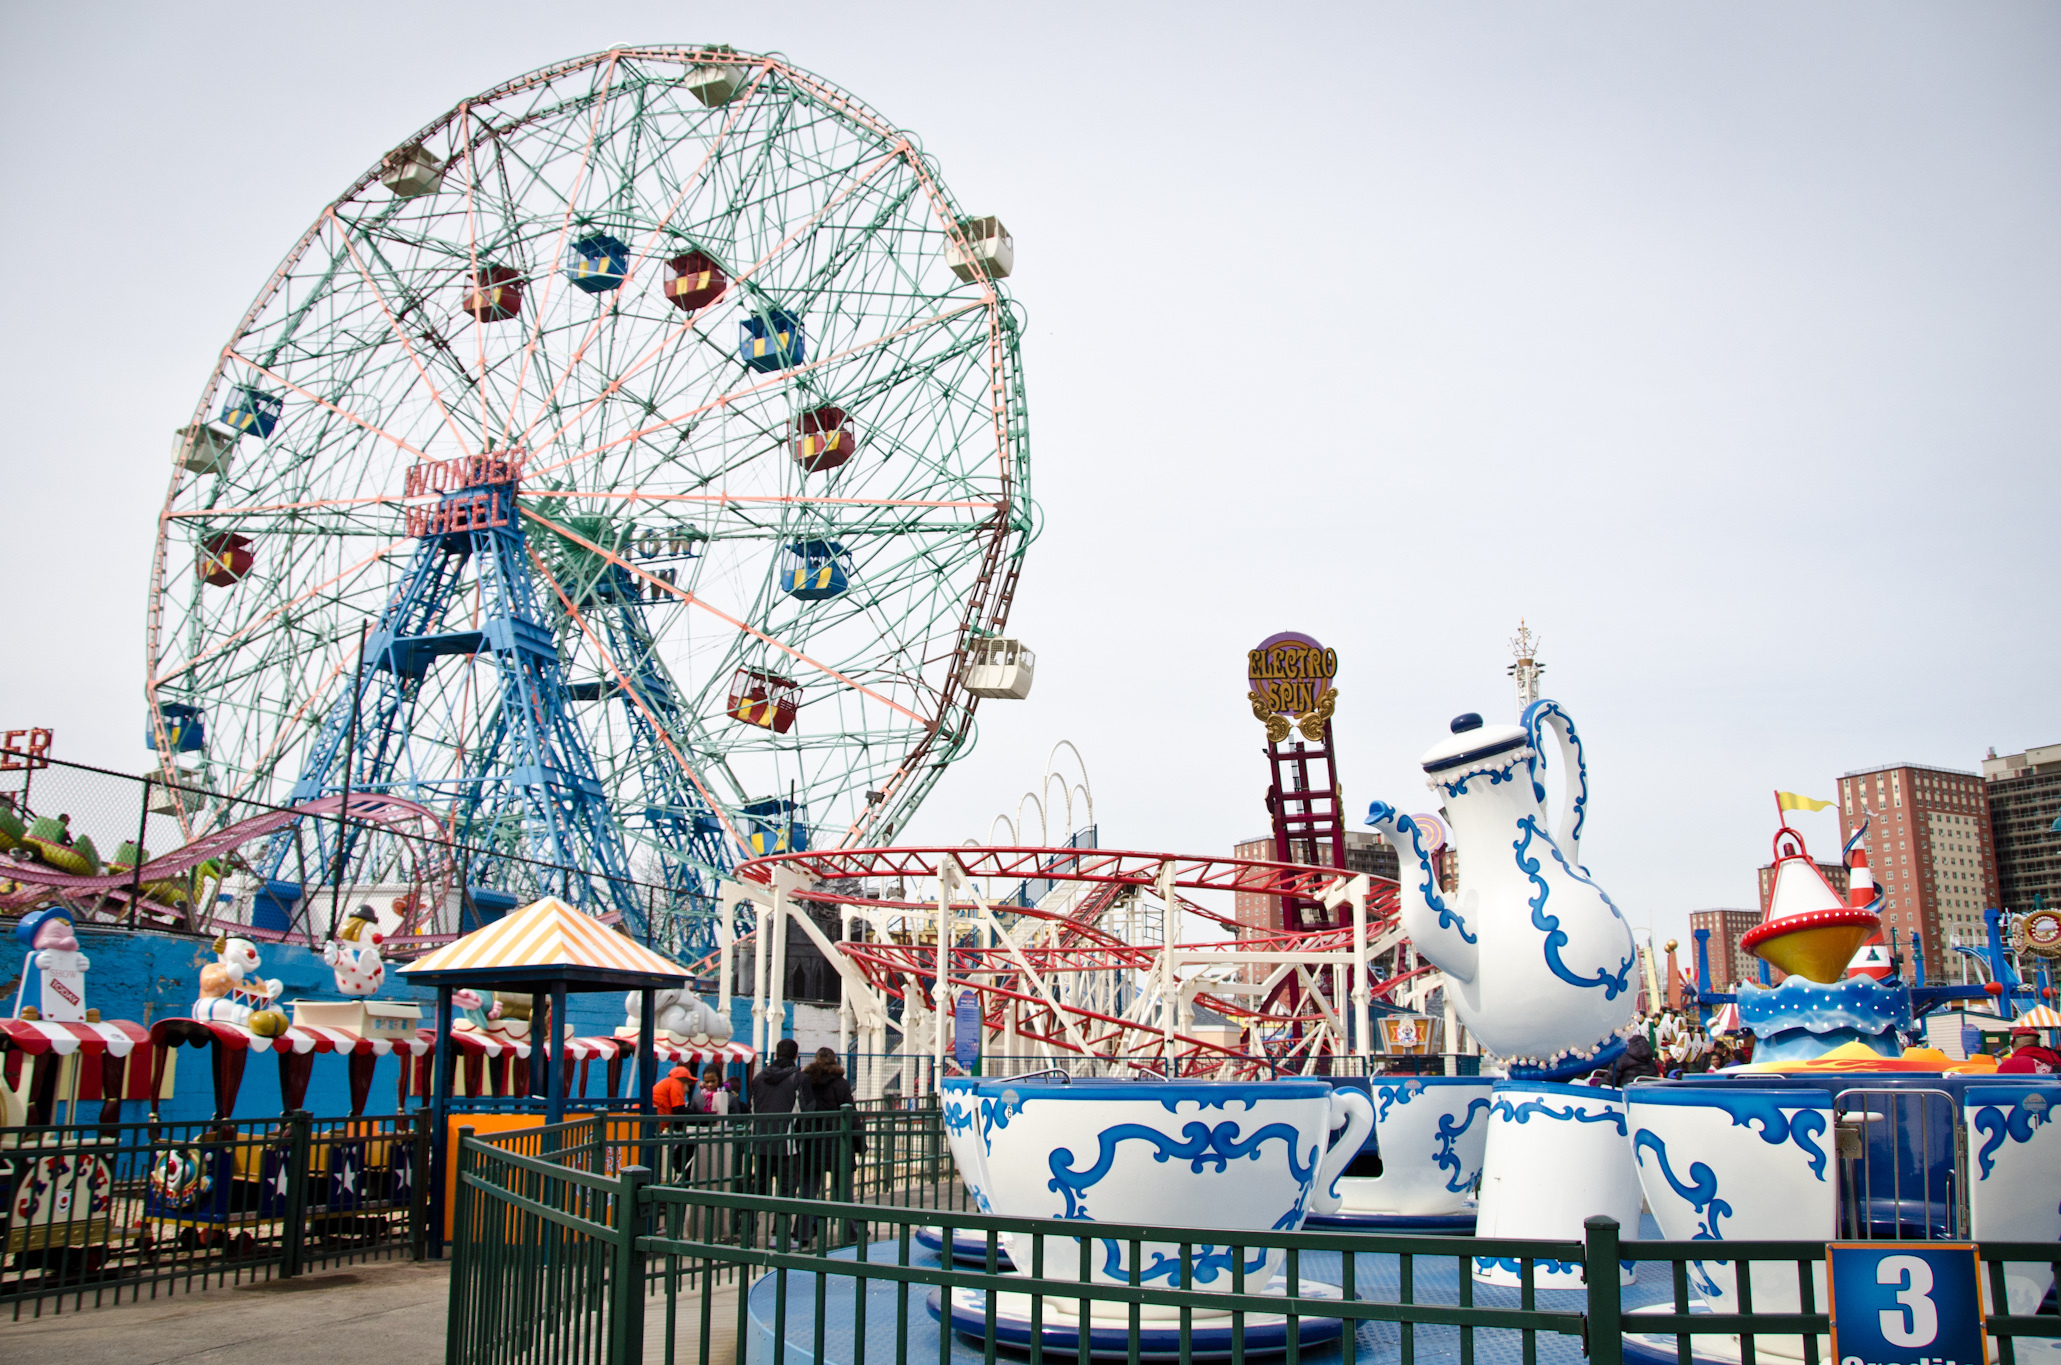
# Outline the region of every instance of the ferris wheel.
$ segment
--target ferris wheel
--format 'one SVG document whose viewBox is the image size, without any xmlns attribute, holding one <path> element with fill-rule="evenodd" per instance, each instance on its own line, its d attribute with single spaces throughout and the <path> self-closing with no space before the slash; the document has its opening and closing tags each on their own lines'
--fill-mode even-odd
<svg viewBox="0 0 2061 1365">
<path fill-rule="evenodd" d="M 653 880 L 692 900 L 741 857 L 893 839 L 949 762 L 971 746 L 976 696 L 1023 696 L 1033 660 L 1003 633 L 1023 553 L 1035 532 L 1015 308 L 1000 289 L 1014 246 L 998 219 L 964 215 L 914 141 L 852 96 L 779 58 L 710 47 L 622 47 L 544 68 L 463 102 L 389 153 L 316 217 L 231 335 L 178 441 L 152 569 L 147 651 L 151 738 L 167 775 L 224 800 L 181 812 L 190 827 L 230 817 L 229 797 L 295 803 L 346 790 L 392 793 L 447 814 L 454 842 L 477 851 L 463 876 L 502 895 L 551 890 L 646 928 Z M 333 830 L 313 822 L 253 864 L 278 909 L 339 855 Z M 400 855 L 367 836 L 342 848 L 354 882 L 387 879 Z"/>
</svg>

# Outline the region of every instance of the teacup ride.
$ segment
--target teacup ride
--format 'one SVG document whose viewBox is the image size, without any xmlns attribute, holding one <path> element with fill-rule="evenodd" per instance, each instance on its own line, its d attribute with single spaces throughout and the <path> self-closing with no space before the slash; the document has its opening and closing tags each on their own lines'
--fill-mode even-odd
<svg viewBox="0 0 2061 1365">
<path fill-rule="evenodd" d="M 999 1233 L 1017 1274 L 1039 1265 L 1046 1276 L 1086 1275 L 1097 1284 L 1189 1288 L 1204 1293 L 1230 1293 L 1235 1279 L 1247 1295 L 1284 1295 L 1285 1252 L 1226 1243 L 1221 1234 L 1300 1230 L 1311 1213 L 1337 1211 L 1339 1178 L 1373 1129 L 1374 1111 L 1365 1094 L 1318 1079 L 1236 1082 L 951 1078 L 944 1081 L 942 1103 L 948 1144 L 979 1210 L 998 1216 L 1197 1230 L 1194 1239 L 1138 1242 L 1112 1237 L 1048 1235 L 1035 1247 L 1028 1233 Z M 1026 1349 L 1037 1336 L 1046 1350 L 1080 1350 L 1079 1300 L 1045 1299 L 1036 1328 L 1030 1294 L 958 1289 L 929 1295 L 929 1311 L 959 1333 L 982 1338 L 992 1317 L 998 1342 Z M 1130 1314 L 1139 1313 L 1141 1356 L 1176 1355 L 1182 1350 L 1181 1308 L 1104 1303 L 1091 1306 L 1087 1328 L 1089 1354 L 1122 1355 L 1130 1351 Z M 1248 1313 L 1235 1325 L 1232 1312 L 1197 1308 L 1188 1312 L 1187 1351 L 1194 1358 L 1282 1350 L 1292 1343 L 1287 1315 Z M 1294 1322 L 1294 1342 L 1303 1348 L 1340 1337 L 1341 1320 L 1300 1315 Z M 1342 1298 L 1340 1287 L 1306 1279 L 1296 1288 L 1303 1298 Z"/>
<path fill-rule="evenodd" d="M 1446 975 L 1447 1001 L 1474 1039 L 1501 1061 L 1509 1076 L 1495 1085 L 1489 1104 L 1476 1233 L 1485 1238 L 1579 1240 L 1587 1217 L 1607 1214 L 1636 1229 L 1640 1198 L 1627 1151 L 1623 1098 L 1614 1090 L 1561 1084 L 1608 1064 L 1621 1052 L 1636 1002 L 1636 952 L 1628 922 L 1580 859 L 1580 842 L 1590 813 L 1588 772 L 1577 728 L 1559 703 L 1543 699 L 1529 704 L 1518 725 L 1491 725 L 1472 712 L 1453 719 L 1449 736 L 1422 754 L 1419 764 L 1466 869 L 1466 886 L 1455 894 L 1442 890 L 1422 823 L 1385 802 L 1374 802 L 1367 819 L 1399 852 L 1400 919 L 1418 952 Z M 1573 1262 L 1539 1266 L 1537 1287 L 1580 1288 L 1583 1268 Z M 1474 1276 L 1485 1283 L 1519 1283 L 1516 1262 L 1477 1257 Z M 1549 779 L 1561 792 L 1557 803 L 1549 801 Z"/>
<path fill-rule="evenodd" d="M 1332 1085 L 1367 1092 L 1374 1111 L 1374 1129 L 1338 1180 L 1339 1206 L 1333 1213 L 1310 1213 L 1306 1226 L 1400 1233 L 1472 1234 L 1478 1225 L 1474 1191 L 1483 1169 L 1493 1077 L 1380 1076 L 1333 1079 Z"/>
<path fill-rule="evenodd" d="M 1756 953 L 1792 974 L 1778 988 L 1741 992 L 1740 1016 L 1759 1041 L 1756 1064 L 1713 1075 L 1637 1084 L 1626 1093 L 1631 1145 L 1643 1194 L 1663 1236 L 1671 1240 L 1765 1240 L 1820 1245 L 1829 1240 L 2061 1242 L 2061 1123 L 2061 1077 L 1999 1076 L 1990 1057 L 1954 1062 L 1938 1051 L 1904 1047 L 1899 1035 L 1911 1029 L 1910 991 L 1902 981 L 1847 974 L 1850 962 L 1878 925 L 1863 853 L 1844 902 L 1824 879 L 1793 829 L 1779 834 L 1769 914 L 1745 940 Z M 1715 1256 L 1690 1265 L 1691 1312 L 1738 1313 L 1742 1300 L 1736 1265 Z M 1795 1263 L 1759 1263 L 1751 1271 L 1755 1312 L 1801 1312 L 1801 1285 Z M 2033 1314 L 2054 1285 L 2050 1262 L 2013 1263 L 2004 1265 L 2003 1312 Z M 1624 1354 L 1647 1365 L 1679 1365 L 1679 1345 L 1671 1335 L 1629 1332 Z M 1736 1365 L 1744 1355 L 1736 1334 L 1692 1334 L 1692 1358 L 1703 1365 Z M 1806 1359 L 1802 1336 L 1756 1335 L 1755 1356 L 1773 1361 Z M 2016 1338 L 2018 1361 L 2061 1361 L 2057 1342 Z M 1813 1267 L 1812 1301 L 1820 1312 L 1828 1303 L 1822 1262 Z M 1829 1339 L 1815 1342 L 1819 1359 L 1831 1360 Z"/>
</svg>

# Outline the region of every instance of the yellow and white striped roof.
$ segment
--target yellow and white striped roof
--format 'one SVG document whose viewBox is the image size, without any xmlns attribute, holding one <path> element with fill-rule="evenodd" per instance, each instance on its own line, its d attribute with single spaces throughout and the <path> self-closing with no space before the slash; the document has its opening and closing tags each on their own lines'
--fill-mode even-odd
<svg viewBox="0 0 2061 1365">
<path fill-rule="evenodd" d="M 2049 1006 L 2041 1006 L 2027 1010 L 2016 1017 L 2012 1022 L 2014 1027 L 2053 1028 L 2061 1028 L 2061 1012 Z"/>
<path fill-rule="evenodd" d="M 481 928 L 400 968 L 401 973 L 499 968 L 529 968 L 571 966 L 679 977 L 688 975 L 682 966 L 601 925 L 596 919 L 555 898 L 547 897 L 493 924 Z"/>
</svg>

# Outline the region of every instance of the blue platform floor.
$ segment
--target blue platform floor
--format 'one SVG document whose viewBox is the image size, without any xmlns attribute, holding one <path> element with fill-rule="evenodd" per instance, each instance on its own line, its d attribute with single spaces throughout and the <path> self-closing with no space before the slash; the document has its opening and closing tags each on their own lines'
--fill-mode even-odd
<svg viewBox="0 0 2061 1365">
<path fill-rule="evenodd" d="M 900 1321 L 896 1284 L 870 1280 L 867 1289 L 864 1365 L 897 1365 L 898 1360 L 979 1365 L 985 1358 L 980 1340 L 954 1334 L 948 1353 L 940 1353 L 940 1327 L 926 1304 L 930 1286 L 908 1287 L 906 1325 Z M 781 1365 L 859 1365 L 854 1280 L 841 1276 L 828 1277 L 820 1362 L 816 1354 L 815 1274 L 788 1273 Z M 753 1282 L 748 1294 L 745 1358 L 752 1365 L 774 1365 L 775 1275 L 768 1274 Z M 1423 1303 L 1456 1304 L 1461 1260 L 1418 1255 L 1414 1267 L 1414 1300 Z M 1399 1265 L 1396 1255 L 1356 1255 L 1356 1288 L 1362 1298 L 1393 1303 L 1400 1298 Z M 1419 1365 L 1457 1365 L 1461 1356 L 1460 1328 L 1415 1325 L 1412 1356 Z M 1356 1362 L 1379 1365 L 1400 1360 L 1401 1327 L 1393 1323 L 1362 1323 L 1358 1328 Z M 1474 1365 L 1520 1365 L 1524 1358 L 1521 1332 L 1501 1329 L 1474 1330 Z M 1666 1302 L 1670 1293 L 1665 1266 L 1640 1266 L 1638 1282 L 1624 1290 L 1625 1309 Z M 1540 1332 L 1535 1338 L 1537 1365 L 1579 1365 L 1583 1359 L 1580 1338 Z M 1336 1284 L 1343 1276 L 1339 1254 L 1304 1252 L 1300 1266 L 1303 1278 Z M 1475 1283 L 1472 1296 L 1476 1306 L 1519 1307 L 1519 1290 Z M 1539 1290 L 1535 1302 L 1540 1309 L 1579 1313 L 1584 1305 L 1582 1292 Z M 1305 1345 L 1298 1354 L 1304 1365 L 1330 1365 L 1343 1359 L 1341 1342 Z M 894 1263 L 894 1242 L 873 1243 L 867 1259 Z M 911 1264 L 937 1267 L 937 1255 L 912 1244 Z M 1047 1359 L 1072 1361 L 1073 1351 L 1058 1352 L 1048 1345 Z M 1027 1359 L 1027 1352 L 1002 1349 L 997 1354 L 1004 1359 Z M 1463 1256 L 1472 1239 L 1454 1238 L 1455 1253 Z M 1649 1216 L 1642 1231 L 1648 1239 L 1660 1236 Z M 850 1249 L 835 1254 L 841 1259 L 856 1259 Z M 907 1334 L 899 1356 L 898 1335 Z"/>
</svg>

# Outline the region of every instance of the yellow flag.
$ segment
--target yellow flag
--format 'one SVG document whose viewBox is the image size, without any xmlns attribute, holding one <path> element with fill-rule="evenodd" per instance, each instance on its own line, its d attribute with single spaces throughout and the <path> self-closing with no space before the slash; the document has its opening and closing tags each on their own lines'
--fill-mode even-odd
<svg viewBox="0 0 2061 1365">
<path fill-rule="evenodd" d="M 1834 803 L 1828 800 L 1818 800 L 1790 792 L 1778 792 L 1778 808 L 1784 811 L 1793 810 L 1816 811 L 1831 807 Z"/>
</svg>

